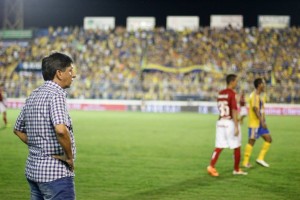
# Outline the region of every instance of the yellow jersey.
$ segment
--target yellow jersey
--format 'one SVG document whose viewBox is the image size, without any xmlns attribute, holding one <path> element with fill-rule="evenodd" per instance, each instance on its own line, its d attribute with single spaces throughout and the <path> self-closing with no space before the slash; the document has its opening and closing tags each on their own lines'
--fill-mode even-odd
<svg viewBox="0 0 300 200">
<path fill-rule="evenodd" d="M 261 115 L 264 115 L 264 103 L 262 99 L 259 95 L 257 95 L 255 91 L 251 93 L 249 99 L 249 109 L 248 126 L 250 128 L 258 128 L 260 125 L 260 121 L 255 112 L 253 108 L 256 107 Z"/>
</svg>

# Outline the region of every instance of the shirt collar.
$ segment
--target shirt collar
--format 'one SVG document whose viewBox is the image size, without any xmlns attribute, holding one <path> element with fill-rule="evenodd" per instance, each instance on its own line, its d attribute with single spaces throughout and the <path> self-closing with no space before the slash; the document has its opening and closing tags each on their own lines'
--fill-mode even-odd
<svg viewBox="0 0 300 200">
<path fill-rule="evenodd" d="M 45 81 L 45 85 L 54 89 L 62 92 L 67 96 L 67 92 L 61 87 L 56 83 L 53 81 Z"/>
</svg>

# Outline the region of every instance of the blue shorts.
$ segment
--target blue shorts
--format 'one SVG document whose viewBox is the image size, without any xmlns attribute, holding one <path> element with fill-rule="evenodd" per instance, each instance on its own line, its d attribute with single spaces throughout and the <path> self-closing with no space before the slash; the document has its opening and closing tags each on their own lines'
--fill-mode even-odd
<svg viewBox="0 0 300 200">
<path fill-rule="evenodd" d="M 265 134 L 269 134 L 269 130 L 264 128 L 261 126 L 258 128 L 250 128 L 248 129 L 248 133 L 249 139 L 257 139 L 261 136 Z"/>
</svg>

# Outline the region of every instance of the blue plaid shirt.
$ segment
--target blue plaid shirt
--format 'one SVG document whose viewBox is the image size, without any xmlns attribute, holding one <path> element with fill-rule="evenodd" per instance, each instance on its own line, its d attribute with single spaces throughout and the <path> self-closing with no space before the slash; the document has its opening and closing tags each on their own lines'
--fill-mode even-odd
<svg viewBox="0 0 300 200">
<path fill-rule="evenodd" d="M 55 125 L 61 124 L 65 124 L 70 133 L 73 154 L 75 160 L 76 151 L 71 119 L 68 113 L 66 101 L 67 92 L 55 83 L 51 81 L 47 81 L 41 86 L 33 91 L 26 101 L 25 105 L 17 119 L 15 126 L 16 130 L 27 133 L 29 153 L 26 163 L 25 173 L 27 178 L 35 182 L 49 182 L 64 177 L 70 177 L 74 176 L 74 173 L 70 171 L 66 163 L 52 157 L 54 155 L 63 155 L 64 152 L 56 137 L 55 129 Z"/>
</svg>

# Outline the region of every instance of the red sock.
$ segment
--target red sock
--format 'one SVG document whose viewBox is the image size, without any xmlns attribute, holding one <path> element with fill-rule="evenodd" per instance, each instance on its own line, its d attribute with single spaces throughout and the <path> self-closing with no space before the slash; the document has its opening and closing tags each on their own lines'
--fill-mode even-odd
<svg viewBox="0 0 300 200">
<path fill-rule="evenodd" d="M 210 165 L 211 167 L 212 165 L 213 169 L 217 161 L 219 156 L 223 149 L 221 148 L 215 148 L 215 149 L 212 155 Z"/>
<path fill-rule="evenodd" d="M 234 169 L 235 171 L 239 171 L 240 157 L 240 147 L 239 147 L 235 149 L 234 150 Z"/>
</svg>

